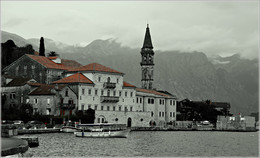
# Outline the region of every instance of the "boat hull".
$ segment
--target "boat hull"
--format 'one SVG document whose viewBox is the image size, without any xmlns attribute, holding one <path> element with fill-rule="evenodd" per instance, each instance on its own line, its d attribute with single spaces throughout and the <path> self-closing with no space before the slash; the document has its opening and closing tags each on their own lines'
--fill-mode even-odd
<svg viewBox="0 0 260 158">
<path fill-rule="evenodd" d="M 103 132 L 105 131 L 99 132 L 74 132 L 75 136 L 78 137 L 82 137 L 97 138 L 127 138 L 128 134 L 129 134 L 130 130 L 126 129 L 128 130 L 115 131 L 111 131 Z"/>
<path fill-rule="evenodd" d="M 65 126 L 63 127 L 62 127 L 61 131 L 65 133 L 73 133 L 77 131 L 78 131 L 78 129 L 74 127 Z"/>
</svg>

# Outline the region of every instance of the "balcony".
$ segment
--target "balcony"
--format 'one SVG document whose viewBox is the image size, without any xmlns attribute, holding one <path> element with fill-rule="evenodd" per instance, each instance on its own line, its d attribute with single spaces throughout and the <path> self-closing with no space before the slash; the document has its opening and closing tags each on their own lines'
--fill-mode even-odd
<svg viewBox="0 0 260 158">
<path fill-rule="evenodd" d="M 75 108 L 75 104 L 63 103 L 61 103 L 60 106 L 60 108 L 66 110 L 64 109 L 71 110 Z"/>
<path fill-rule="evenodd" d="M 111 96 L 101 96 L 101 102 L 104 103 L 115 103 L 119 101 L 119 97 Z"/>
<path fill-rule="evenodd" d="M 116 87 L 116 83 L 105 82 L 103 85 L 104 88 L 110 89 L 114 89 Z"/>
</svg>

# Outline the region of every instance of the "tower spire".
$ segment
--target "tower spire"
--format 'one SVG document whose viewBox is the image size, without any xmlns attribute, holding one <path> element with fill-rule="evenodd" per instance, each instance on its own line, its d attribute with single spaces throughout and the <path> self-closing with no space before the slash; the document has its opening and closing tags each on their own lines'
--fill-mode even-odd
<svg viewBox="0 0 260 158">
<path fill-rule="evenodd" d="M 150 32 L 149 28 L 149 24 L 147 22 L 147 26 L 144 40 L 143 47 L 144 48 L 148 48 L 153 49 L 153 45 L 152 44 Z"/>
<path fill-rule="evenodd" d="M 142 81 L 141 79 L 142 84 L 142 88 L 148 89 L 152 89 L 153 88 L 152 83 L 153 85 L 153 76 L 154 58 L 154 54 L 152 42 L 149 28 L 149 24 L 147 22 L 147 27 L 146 29 L 144 41 L 143 46 L 141 50 L 142 60 L 140 64 L 141 65 L 142 73 Z"/>
</svg>

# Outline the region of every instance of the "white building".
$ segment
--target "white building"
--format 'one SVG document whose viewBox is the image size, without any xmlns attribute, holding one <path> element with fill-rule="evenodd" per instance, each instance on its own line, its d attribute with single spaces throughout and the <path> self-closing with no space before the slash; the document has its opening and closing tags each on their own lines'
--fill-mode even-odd
<svg viewBox="0 0 260 158">
<path fill-rule="evenodd" d="M 77 102 L 77 110 L 86 110 L 90 108 L 94 109 L 96 117 L 95 122 L 98 123 L 104 122 L 124 124 L 135 127 L 149 127 L 153 121 L 158 125 L 163 125 L 167 122 L 176 120 L 175 112 L 176 114 L 176 97 L 163 93 L 157 91 L 138 88 L 124 81 L 124 73 L 112 69 L 96 63 L 92 63 L 69 71 L 63 79 L 53 82 L 53 84 L 67 84 L 75 93 L 76 91 L 78 97 Z"/>
</svg>

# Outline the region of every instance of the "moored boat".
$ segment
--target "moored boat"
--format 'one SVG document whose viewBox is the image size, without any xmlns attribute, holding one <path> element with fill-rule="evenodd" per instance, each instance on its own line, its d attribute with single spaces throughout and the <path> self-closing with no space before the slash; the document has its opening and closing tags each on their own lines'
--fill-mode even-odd
<svg viewBox="0 0 260 158">
<path fill-rule="evenodd" d="M 121 128 L 124 126 L 117 124 L 82 124 L 78 126 L 81 128 L 81 131 L 75 132 L 74 133 L 75 136 L 77 137 L 81 137 L 98 138 L 127 138 L 130 132 L 130 129 L 125 128 Z"/>
<path fill-rule="evenodd" d="M 77 127 L 69 126 L 63 126 L 61 129 L 62 132 L 69 133 L 71 133 L 81 130 L 76 128 Z"/>
</svg>

